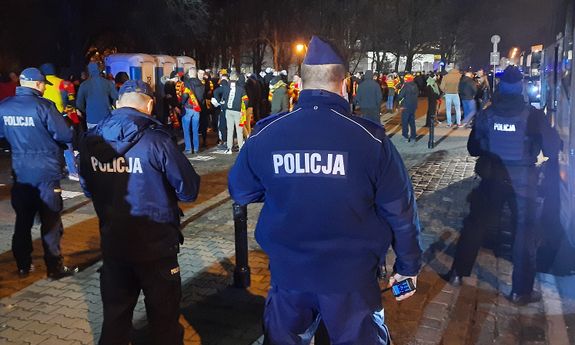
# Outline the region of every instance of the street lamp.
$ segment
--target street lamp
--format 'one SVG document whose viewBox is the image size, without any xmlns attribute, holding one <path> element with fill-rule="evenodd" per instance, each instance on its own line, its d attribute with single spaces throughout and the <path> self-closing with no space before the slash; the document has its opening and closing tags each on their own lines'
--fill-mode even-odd
<svg viewBox="0 0 575 345">
<path fill-rule="evenodd" d="M 297 55 L 298 67 L 298 75 L 302 76 L 301 75 L 301 66 L 303 59 L 303 57 L 305 54 L 306 47 L 305 44 L 299 43 L 297 43 L 295 47 L 296 55 Z"/>
<path fill-rule="evenodd" d="M 303 53 L 305 49 L 305 45 L 300 43 L 296 45 L 296 51 L 298 54 L 302 54 Z"/>
</svg>

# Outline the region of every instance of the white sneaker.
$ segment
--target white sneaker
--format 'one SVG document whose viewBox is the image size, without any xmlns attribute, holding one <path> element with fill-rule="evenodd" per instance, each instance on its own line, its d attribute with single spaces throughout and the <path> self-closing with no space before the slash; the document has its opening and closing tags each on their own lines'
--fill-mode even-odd
<svg viewBox="0 0 575 345">
<path fill-rule="evenodd" d="M 80 179 L 78 174 L 69 174 L 68 176 L 68 180 L 69 179 L 73 181 L 79 181 Z"/>
<path fill-rule="evenodd" d="M 231 155 L 233 153 L 231 149 L 226 149 L 224 153 L 224 154 Z"/>
</svg>

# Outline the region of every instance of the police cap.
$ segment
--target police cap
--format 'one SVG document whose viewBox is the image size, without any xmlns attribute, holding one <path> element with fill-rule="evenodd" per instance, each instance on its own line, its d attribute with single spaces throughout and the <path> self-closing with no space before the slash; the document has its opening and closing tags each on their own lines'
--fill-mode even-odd
<svg viewBox="0 0 575 345">
<path fill-rule="evenodd" d="M 321 39 L 313 35 L 308 45 L 307 53 L 304 59 L 303 64 L 310 65 L 315 65 L 336 64 L 345 65 L 345 61 L 338 52 L 336 48 L 330 43 Z"/>
<path fill-rule="evenodd" d="M 118 93 L 120 97 L 126 93 L 141 93 L 153 98 L 153 92 L 150 86 L 146 82 L 139 80 L 128 80 L 121 86 Z"/>
<path fill-rule="evenodd" d="M 22 81 L 38 81 L 43 82 L 48 85 L 53 85 L 52 83 L 47 80 L 44 74 L 42 74 L 40 70 L 36 68 L 32 67 L 23 70 L 18 78 Z"/>
</svg>

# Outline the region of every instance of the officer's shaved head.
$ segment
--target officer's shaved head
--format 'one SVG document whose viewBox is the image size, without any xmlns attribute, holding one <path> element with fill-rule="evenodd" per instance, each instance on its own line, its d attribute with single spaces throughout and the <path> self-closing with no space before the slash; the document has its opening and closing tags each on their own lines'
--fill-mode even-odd
<svg viewBox="0 0 575 345">
<path fill-rule="evenodd" d="M 44 82 L 40 81 L 30 81 L 20 80 L 20 86 L 34 89 L 38 91 L 42 94 L 44 93 L 46 88 L 46 84 Z"/>
<path fill-rule="evenodd" d="M 321 89 L 340 94 L 342 83 L 344 80 L 346 71 L 344 66 L 340 64 L 334 64 L 312 65 L 302 64 L 301 71 L 301 76 L 303 89 Z"/>
<path fill-rule="evenodd" d="M 126 92 L 120 96 L 117 102 L 117 108 L 128 107 L 133 108 L 139 111 L 148 115 L 151 115 L 153 108 L 153 99 L 149 96 L 145 94 L 137 92 Z"/>
</svg>

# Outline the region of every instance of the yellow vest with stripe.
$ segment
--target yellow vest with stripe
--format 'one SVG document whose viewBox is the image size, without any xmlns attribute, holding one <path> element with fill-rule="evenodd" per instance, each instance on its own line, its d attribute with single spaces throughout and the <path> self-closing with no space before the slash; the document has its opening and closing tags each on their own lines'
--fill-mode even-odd
<svg viewBox="0 0 575 345">
<path fill-rule="evenodd" d="M 46 75 L 46 79 L 54 85 L 46 85 L 46 89 L 43 95 L 43 97 L 50 100 L 54 102 L 58 111 L 62 113 L 64 110 L 64 104 L 60 88 L 61 83 L 63 80 L 53 75 Z"/>
</svg>

